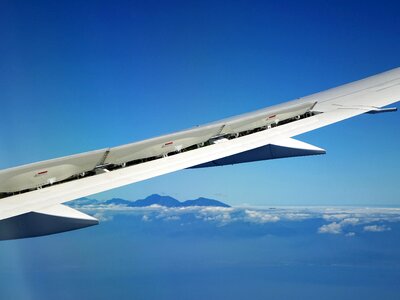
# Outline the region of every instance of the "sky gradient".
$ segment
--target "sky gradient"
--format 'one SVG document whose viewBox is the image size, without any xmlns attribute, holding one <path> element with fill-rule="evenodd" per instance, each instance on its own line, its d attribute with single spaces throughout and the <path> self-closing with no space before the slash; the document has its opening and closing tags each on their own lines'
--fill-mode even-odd
<svg viewBox="0 0 400 300">
<path fill-rule="evenodd" d="M 0 169 L 8 167 L 131 142 L 167 133 L 279 103 L 349 82 L 399 66 L 400 40 L 399 4 L 395 1 L 250 1 L 203 1 L 196 3 L 185 1 L 121 1 L 113 5 L 106 1 L 33 1 L 2 1 L 0 5 L 0 96 L 2 116 L 0 120 Z M 378 206 L 399 205 L 398 172 L 400 165 L 398 158 L 400 113 L 373 115 L 366 115 L 308 133 L 296 138 L 328 150 L 324 156 L 287 159 L 200 170 L 186 170 L 97 195 L 98 199 L 121 197 L 128 199 L 142 198 L 152 193 L 169 194 L 181 200 L 201 196 L 220 199 L 232 205 L 363 205 Z"/>
</svg>

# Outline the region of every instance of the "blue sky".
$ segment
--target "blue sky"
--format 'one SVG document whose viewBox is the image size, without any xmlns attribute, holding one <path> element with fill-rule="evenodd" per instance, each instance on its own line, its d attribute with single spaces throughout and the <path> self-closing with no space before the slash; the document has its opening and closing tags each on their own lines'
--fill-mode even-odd
<svg viewBox="0 0 400 300">
<path fill-rule="evenodd" d="M 275 104 L 355 80 L 399 66 L 400 34 L 399 4 L 395 1 L 205 1 L 196 3 L 188 1 L 121 1 L 113 5 L 106 1 L 3 1 L 0 5 L 0 96 L 2 116 L 0 120 L 0 169 L 22 164 L 132 142 Z M 217 198 L 233 205 L 246 203 L 256 205 L 400 205 L 398 181 L 399 118 L 399 113 L 373 116 L 367 115 L 297 137 L 329 151 L 325 156 L 288 159 L 211 169 L 183 171 L 101 194 L 97 198 L 123 197 L 130 199 L 141 198 L 153 193 L 168 194 L 183 200 L 200 196 Z"/>
</svg>

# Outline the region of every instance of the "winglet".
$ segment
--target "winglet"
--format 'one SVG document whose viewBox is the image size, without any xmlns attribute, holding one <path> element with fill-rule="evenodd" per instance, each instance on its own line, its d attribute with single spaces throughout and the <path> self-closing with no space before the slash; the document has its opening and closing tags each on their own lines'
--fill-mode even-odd
<svg viewBox="0 0 400 300">
<path fill-rule="evenodd" d="M 273 159 L 291 157 L 325 154 L 327 152 L 323 149 L 313 145 L 290 138 L 285 138 L 273 143 L 257 148 L 219 159 L 198 165 L 190 168 L 198 168 L 218 166 L 229 165 L 250 162 Z"/>
<path fill-rule="evenodd" d="M 0 240 L 6 240 L 33 237 L 46 235 L 79 229 L 98 224 L 98 220 L 90 216 L 66 206 L 59 204 L 44 209 L 39 211 L 31 212 L 6 219 L 0 220 Z"/>
</svg>

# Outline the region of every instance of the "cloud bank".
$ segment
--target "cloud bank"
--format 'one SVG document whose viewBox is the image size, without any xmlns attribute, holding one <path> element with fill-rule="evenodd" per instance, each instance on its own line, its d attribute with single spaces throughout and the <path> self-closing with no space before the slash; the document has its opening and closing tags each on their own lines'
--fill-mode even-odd
<svg viewBox="0 0 400 300">
<path fill-rule="evenodd" d="M 111 221 L 115 215 L 135 215 L 141 218 L 142 222 L 162 221 L 167 222 L 180 222 L 184 225 L 185 217 L 190 216 L 202 221 L 212 223 L 218 226 L 225 226 L 237 222 L 241 222 L 260 225 L 265 224 L 283 222 L 300 222 L 313 219 L 320 220 L 323 224 L 316 228 L 316 232 L 320 234 L 345 235 L 351 238 L 361 232 L 383 232 L 392 230 L 387 223 L 394 222 L 400 222 L 400 208 L 371 208 L 349 207 L 235 207 L 167 207 L 156 205 L 145 207 L 128 207 L 121 205 L 106 205 L 100 202 L 95 203 L 91 202 L 87 202 L 82 204 L 74 205 L 74 208 L 87 211 L 93 215 L 101 221 Z"/>
</svg>

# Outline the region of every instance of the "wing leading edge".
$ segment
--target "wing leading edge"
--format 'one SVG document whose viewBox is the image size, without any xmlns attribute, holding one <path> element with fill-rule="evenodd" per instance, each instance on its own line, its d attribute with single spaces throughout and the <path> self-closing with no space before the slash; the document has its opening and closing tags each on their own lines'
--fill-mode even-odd
<svg viewBox="0 0 400 300">
<path fill-rule="evenodd" d="M 204 167 L 278 158 L 319 154 L 326 153 L 323 149 L 292 139 L 292 137 L 367 112 L 372 113 L 392 111 L 381 107 L 397 102 L 400 97 L 400 67 L 374 76 L 309 96 L 254 112 L 227 119 L 171 134 L 139 142 L 27 165 L 0 171 L 0 220 L 17 222 L 22 225 L 21 218 L 26 218 L 39 225 L 31 227 L 42 227 L 44 222 L 37 218 L 38 214 L 42 217 L 40 212 L 65 202 L 182 169 Z M 32 234 L 16 235 L 22 237 L 41 235 L 39 230 Z M 43 235 L 61 231 L 58 227 L 52 232 L 43 231 Z M 0 228 L 8 228 L 0 223 Z"/>
</svg>

